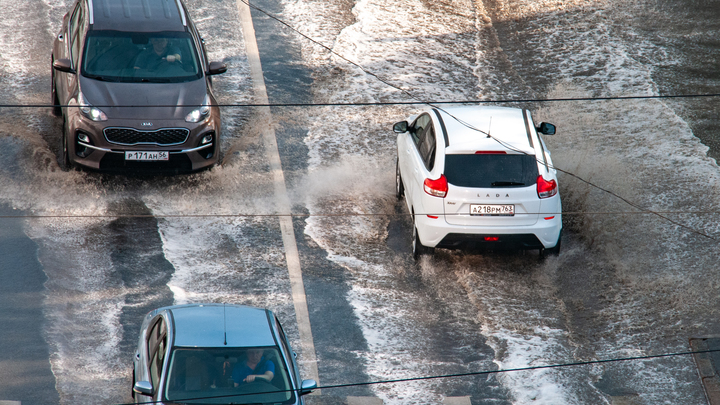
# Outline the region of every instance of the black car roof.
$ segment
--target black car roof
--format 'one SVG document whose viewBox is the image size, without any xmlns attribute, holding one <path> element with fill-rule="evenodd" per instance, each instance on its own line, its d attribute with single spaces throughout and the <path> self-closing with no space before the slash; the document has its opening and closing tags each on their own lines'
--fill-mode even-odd
<svg viewBox="0 0 720 405">
<path fill-rule="evenodd" d="M 109 30 L 143 32 L 174 31 L 186 31 L 187 21 L 184 10 L 180 0 L 87 0 L 90 17 L 90 24 L 94 30 Z"/>
</svg>

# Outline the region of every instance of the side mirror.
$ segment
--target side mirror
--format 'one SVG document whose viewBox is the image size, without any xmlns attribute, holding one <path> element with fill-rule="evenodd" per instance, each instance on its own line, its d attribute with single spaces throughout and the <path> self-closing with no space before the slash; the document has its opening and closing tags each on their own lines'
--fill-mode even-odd
<svg viewBox="0 0 720 405">
<path fill-rule="evenodd" d="M 541 122 L 539 126 L 535 129 L 539 132 L 545 135 L 553 135 L 556 133 L 556 129 L 555 125 L 549 123 L 543 122 Z"/>
<path fill-rule="evenodd" d="M 71 59 L 62 58 L 58 59 L 53 62 L 53 68 L 56 70 L 67 73 L 74 74 L 77 72 L 72 68 L 72 64 L 70 60 Z"/>
<path fill-rule="evenodd" d="M 308 394 L 312 392 L 312 390 L 316 389 L 317 387 L 317 382 L 314 380 L 303 380 L 301 384 L 301 387 L 299 393 L 300 396 Z"/>
<path fill-rule="evenodd" d="M 408 129 L 409 125 L 407 121 L 403 121 L 401 122 L 395 123 L 393 127 L 393 131 L 396 133 L 403 133 L 408 131 Z"/>
<path fill-rule="evenodd" d="M 220 62 L 210 62 L 207 73 L 207 75 L 215 75 L 224 73 L 227 71 L 227 67 L 224 63 Z"/>
<path fill-rule="evenodd" d="M 133 391 L 139 394 L 140 394 L 148 396 L 152 396 L 153 394 L 153 388 L 150 382 L 146 381 L 139 381 L 134 384 Z"/>
</svg>

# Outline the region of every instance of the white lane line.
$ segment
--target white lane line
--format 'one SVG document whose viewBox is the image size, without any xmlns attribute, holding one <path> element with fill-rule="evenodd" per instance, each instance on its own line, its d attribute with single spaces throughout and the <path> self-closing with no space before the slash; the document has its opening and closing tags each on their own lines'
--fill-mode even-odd
<svg viewBox="0 0 720 405">
<path fill-rule="evenodd" d="M 347 400 L 347 405 L 383 405 L 383 400 L 379 398 L 375 397 L 367 397 L 369 396 L 361 397 L 353 396 L 349 396 L 345 399 Z"/>
<path fill-rule="evenodd" d="M 460 396 L 458 397 L 445 397 L 443 400 L 443 405 L 471 405 L 471 403 L 470 396 Z"/>
<path fill-rule="evenodd" d="M 277 204 L 283 242 L 285 249 L 294 305 L 302 348 L 303 363 L 309 370 L 308 378 L 312 378 L 320 384 L 316 356 L 310 322 L 298 251 L 293 228 L 292 219 L 289 215 L 291 211 L 291 206 L 284 179 L 270 107 L 261 107 L 257 109 L 259 122 L 267 124 L 261 128 L 266 153 L 274 179 L 275 197 Z M 241 0 L 237 0 L 240 17 L 257 103 L 268 104 L 268 98 L 253 24 L 249 6 Z M 320 390 L 316 390 L 313 394 L 319 394 Z"/>
</svg>

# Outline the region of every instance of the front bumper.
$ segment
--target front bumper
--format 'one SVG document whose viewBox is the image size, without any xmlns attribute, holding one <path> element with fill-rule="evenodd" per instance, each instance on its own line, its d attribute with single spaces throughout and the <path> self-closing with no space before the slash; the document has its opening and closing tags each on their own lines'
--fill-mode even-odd
<svg viewBox="0 0 720 405">
<path fill-rule="evenodd" d="M 219 111 L 215 110 L 207 119 L 198 123 L 179 122 L 178 120 L 155 120 L 157 128 L 152 131 L 160 131 L 165 128 L 187 128 L 188 134 L 184 141 L 166 145 L 149 142 L 129 144 L 109 142 L 104 133 L 104 128 L 126 128 L 138 131 L 143 131 L 140 120 L 110 120 L 102 122 L 93 122 L 78 114 L 70 117 L 69 123 L 66 129 L 69 159 L 73 164 L 96 170 L 126 172 L 130 171 L 167 172 L 192 172 L 213 166 L 218 162 L 220 125 Z M 168 152 L 168 160 L 160 161 L 148 161 L 124 160 L 127 151 Z M 203 143 L 203 139 L 209 136 L 213 137 L 209 143 Z"/>
</svg>

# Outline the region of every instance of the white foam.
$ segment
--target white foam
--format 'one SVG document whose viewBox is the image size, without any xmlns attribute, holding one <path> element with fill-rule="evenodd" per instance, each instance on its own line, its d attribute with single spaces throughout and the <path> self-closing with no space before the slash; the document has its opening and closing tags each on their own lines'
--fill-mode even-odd
<svg viewBox="0 0 720 405">
<path fill-rule="evenodd" d="M 286 0 L 284 18 L 304 32 L 384 78 L 427 99 L 457 99 L 536 96 L 557 97 L 651 95 L 657 93 L 651 66 L 640 61 L 647 54 L 671 63 L 672 56 L 624 26 L 629 43 L 614 33 L 616 21 L 633 7 L 610 1 L 496 1 L 492 20 L 480 3 L 453 2 L 451 13 L 446 4 L 415 1 L 394 2 L 356 1 L 351 14 L 338 2 L 316 3 Z M 536 119 L 558 123 L 559 135 L 548 139 L 556 164 L 651 208 L 686 207 L 694 210 L 717 205 L 718 168 L 684 122 L 665 104 L 656 100 L 612 103 L 548 104 L 535 113 Z M 314 108 L 315 117 L 305 141 L 309 149 L 309 190 L 315 190 L 312 178 L 328 179 L 320 193 L 307 192 L 306 205 L 313 215 L 333 210 L 348 212 L 390 212 L 395 150 L 390 124 L 413 113 L 413 108 Z M 386 277 L 398 263 L 370 241 L 381 241 L 388 221 L 365 218 L 330 219 L 309 217 L 305 233 L 351 274 L 349 298 L 370 348 L 363 356 L 370 379 L 398 378 L 424 367 L 395 350 L 397 346 L 418 344 L 413 329 L 392 314 L 409 315 L 405 308 L 416 296 L 397 301 L 367 283 Z M 545 285 L 550 301 L 514 300 L 518 291 L 500 277 L 497 290 L 480 281 L 467 290 L 489 343 L 497 351 L 495 362 L 500 368 L 570 362 L 574 359 L 573 334 L 557 323 L 565 315 L 552 309 L 552 284 Z M 681 253 L 691 245 L 671 241 L 693 235 L 650 216 L 637 223 L 601 216 L 587 232 L 601 247 L 604 261 L 622 266 L 624 276 L 653 262 L 659 269 L 642 276 L 646 284 L 659 273 L 669 284 L 678 281 L 687 287 L 673 294 L 700 304 L 707 294 L 693 298 L 691 284 L 702 272 L 696 269 L 694 278 L 679 281 L 685 273 L 674 270 L 689 265 L 693 268 L 713 268 L 705 258 L 717 256 L 717 247 L 701 245 L 699 258 L 689 259 Z M 376 101 L 402 97 L 401 93 L 315 45 L 303 41 L 303 60 L 315 71 L 315 101 Z M 594 386 L 598 370 L 510 372 L 498 377 L 511 394 L 514 403 L 583 403 L 589 398 L 602 402 L 604 397 Z M 638 366 L 637 374 L 628 379 L 644 399 L 659 400 L 668 393 L 659 387 L 660 381 L 672 381 L 674 399 L 697 398 L 698 391 L 689 386 L 685 361 L 666 369 L 652 364 Z M 531 68 L 531 73 L 553 85 L 545 95 L 525 81 L 528 68 L 511 64 L 520 58 L 499 48 L 493 22 L 510 25 L 518 20 L 525 24 L 515 38 L 526 40 L 524 62 L 540 67 L 552 63 L 545 72 Z M 623 293 L 618 302 L 604 309 L 610 319 L 625 313 L 624 328 L 651 316 L 652 298 L 637 282 L 636 289 Z M 590 211 L 629 208 L 597 190 L 586 192 L 583 186 L 561 175 L 568 203 Z M 645 347 L 652 329 L 636 335 L 617 327 L 617 339 L 597 345 L 598 357 L 620 355 L 616 347 Z M 387 403 L 408 403 L 411 392 L 398 385 L 372 388 Z M 687 224 L 704 232 L 718 234 L 716 222 L 689 220 Z M 607 230 L 649 236 L 614 242 Z M 637 299 L 647 308 L 631 314 L 622 309 Z M 375 178 L 377 186 L 360 192 L 352 185 Z M 663 258 L 646 248 L 649 242 L 663 245 Z M 386 360 L 395 358 L 405 369 L 388 367 Z M 536 328 L 515 328 L 517 322 L 542 325 Z M 465 285 L 461 260 L 456 283 Z M 666 186 L 678 182 L 688 194 Z M 382 336 L 395 336 L 398 342 L 385 341 Z"/>
</svg>

